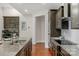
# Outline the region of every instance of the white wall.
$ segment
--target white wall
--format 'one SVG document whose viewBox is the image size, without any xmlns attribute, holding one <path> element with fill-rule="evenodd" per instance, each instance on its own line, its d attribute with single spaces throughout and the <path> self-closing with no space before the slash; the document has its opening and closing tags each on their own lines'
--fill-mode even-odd
<svg viewBox="0 0 79 59">
<path fill-rule="evenodd" d="M 33 23 L 32 16 L 30 14 L 29 16 L 25 16 L 24 20 L 23 21 L 23 17 L 20 21 L 20 37 L 26 37 L 28 39 L 32 38 L 32 31 L 33 25 L 32 27 Z M 26 24 L 26 30 L 24 30 L 26 31 L 22 30 L 21 26 L 21 22 L 24 22 L 25 20 Z"/>
<path fill-rule="evenodd" d="M 72 29 L 68 30 L 62 30 L 62 34 L 65 38 L 67 40 L 73 41 L 74 42 L 78 44 L 79 44 L 79 29 Z M 65 3 L 64 6 L 64 17 L 67 17 L 68 8 L 67 7 L 67 3 Z M 75 13 L 74 12 L 74 14 L 75 14 Z M 77 17 L 76 16 L 76 18 L 77 18 Z"/>
<path fill-rule="evenodd" d="M 39 42 L 45 42 L 45 16 L 40 16 L 36 17 L 36 43 Z"/>
<path fill-rule="evenodd" d="M 66 3 L 64 3 L 64 17 L 68 17 L 68 12 L 67 14 L 68 10 L 68 4 Z"/>
<path fill-rule="evenodd" d="M 32 36 L 32 16 L 30 14 L 29 16 L 27 15 L 24 16 L 17 11 L 16 9 L 12 8 L 0 8 L 0 13 L 2 12 L 2 15 L 0 14 L 0 21 L 1 19 L 0 24 L 3 25 L 1 24 L 3 21 L 3 17 L 2 16 L 19 16 L 19 21 L 20 19 L 19 23 L 20 21 L 19 28 L 20 34 L 19 32 L 21 38 L 22 37 L 27 37 L 25 38 L 30 39 Z M 21 25 L 22 27 L 22 22 L 26 22 L 26 30 L 22 30 Z M 1 25 L 0 28 L 0 33 L 1 31 L 2 33 Z M 2 22 L 1 23 L 1 21 L 2 21 Z M 1 33 L 0 34 L 1 36 Z"/>
<path fill-rule="evenodd" d="M 33 27 L 32 38 L 32 44 L 36 44 L 36 20 L 34 16 L 33 16 L 32 20 L 33 18 Z"/>
<path fill-rule="evenodd" d="M 48 48 L 48 43 L 50 39 L 49 35 L 47 34 L 49 33 L 48 28 L 48 13 L 46 13 L 45 18 L 45 47 Z"/>
<path fill-rule="evenodd" d="M 42 42 L 46 43 L 45 42 L 45 16 L 42 16 L 41 22 L 41 26 L 42 34 Z"/>
<path fill-rule="evenodd" d="M 62 35 L 66 38 L 64 39 L 69 40 L 78 44 L 79 44 L 79 29 L 73 29 L 71 30 L 62 30 Z"/>
<path fill-rule="evenodd" d="M 1 7 L 0 10 L 0 41 L 2 36 L 3 24 L 3 19 L 2 14 L 3 16 L 2 9 Z"/>
</svg>

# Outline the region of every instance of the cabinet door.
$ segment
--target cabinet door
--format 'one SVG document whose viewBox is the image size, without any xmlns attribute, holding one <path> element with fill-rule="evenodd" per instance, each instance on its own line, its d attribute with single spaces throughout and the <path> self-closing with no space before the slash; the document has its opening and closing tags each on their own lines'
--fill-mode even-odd
<svg viewBox="0 0 79 59">
<path fill-rule="evenodd" d="M 61 19 L 64 15 L 64 7 L 62 5 L 58 10 L 56 14 L 56 27 L 57 29 L 61 29 Z"/>
<path fill-rule="evenodd" d="M 30 40 L 25 47 L 25 55 L 27 56 L 31 56 L 32 48 L 32 41 Z"/>
<path fill-rule="evenodd" d="M 32 40 L 30 40 L 19 52 L 15 55 L 17 56 L 31 56 L 32 48 Z"/>
<path fill-rule="evenodd" d="M 61 23 L 60 17 L 61 19 L 61 11 L 59 11 L 61 10 L 57 11 L 56 18 L 56 28 L 59 29 L 61 28 L 61 24 L 60 21 Z"/>
<path fill-rule="evenodd" d="M 72 29 L 79 29 L 79 4 L 77 3 L 72 3 L 71 6 L 71 12 L 72 24 Z"/>
<path fill-rule="evenodd" d="M 25 56 L 25 52 L 23 48 L 20 53 L 20 56 Z"/>
<path fill-rule="evenodd" d="M 20 50 L 16 55 L 17 56 L 25 56 L 25 53 L 24 48 Z"/>
</svg>

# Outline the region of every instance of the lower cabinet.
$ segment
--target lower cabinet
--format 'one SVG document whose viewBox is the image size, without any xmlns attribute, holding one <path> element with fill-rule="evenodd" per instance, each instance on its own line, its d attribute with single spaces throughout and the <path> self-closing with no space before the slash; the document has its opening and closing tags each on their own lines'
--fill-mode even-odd
<svg viewBox="0 0 79 59">
<path fill-rule="evenodd" d="M 49 49 L 53 57 L 54 56 L 70 56 L 70 54 L 63 49 L 59 44 L 55 43 L 55 41 L 50 41 L 49 45 Z"/>
<path fill-rule="evenodd" d="M 50 49 L 49 47 L 50 53 L 51 51 L 52 56 L 72 56 L 70 54 L 65 51 L 65 50 L 58 47 L 57 48 L 53 47 L 51 47 Z"/>
<path fill-rule="evenodd" d="M 72 56 L 70 54 L 65 51 L 65 50 L 61 48 L 61 51 L 59 52 L 59 56 Z"/>
<path fill-rule="evenodd" d="M 52 56 L 56 56 L 56 52 L 53 48 L 49 48 L 49 50 Z"/>
<path fill-rule="evenodd" d="M 52 48 L 53 55 L 52 53 L 53 56 L 57 56 L 57 50 L 53 49 Z"/>
<path fill-rule="evenodd" d="M 30 40 L 19 52 L 15 55 L 17 56 L 31 56 L 32 48 L 32 40 Z"/>
<path fill-rule="evenodd" d="M 52 56 L 57 56 L 57 47 L 54 43 L 50 41 L 49 45 L 49 49 L 50 51 Z"/>
</svg>

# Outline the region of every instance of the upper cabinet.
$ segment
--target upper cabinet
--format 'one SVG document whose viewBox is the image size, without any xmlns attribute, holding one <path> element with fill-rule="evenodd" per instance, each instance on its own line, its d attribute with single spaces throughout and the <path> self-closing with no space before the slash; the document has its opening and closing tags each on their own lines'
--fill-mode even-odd
<svg viewBox="0 0 79 59">
<path fill-rule="evenodd" d="M 56 27 L 57 29 L 61 29 L 61 19 L 64 15 L 64 6 L 62 6 L 57 10 L 56 17 Z"/>
<path fill-rule="evenodd" d="M 71 12 L 72 24 L 72 29 L 79 29 L 79 4 L 75 3 L 76 4 L 71 4 Z"/>
<path fill-rule="evenodd" d="M 71 23 L 72 21 L 71 25 L 71 28 L 74 29 L 79 29 L 79 4 L 77 3 L 65 3 L 64 6 L 64 17 L 71 17 Z"/>
<path fill-rule="evenodd" d="M 57 9 L 51 9 L 48 14 L 48 18 L 50 23 L 50 36 L 53 37 L 57 37 L 61 36 L 61 30 L 60 29 L 56 29 L 56 17 Z"/>
</svg>

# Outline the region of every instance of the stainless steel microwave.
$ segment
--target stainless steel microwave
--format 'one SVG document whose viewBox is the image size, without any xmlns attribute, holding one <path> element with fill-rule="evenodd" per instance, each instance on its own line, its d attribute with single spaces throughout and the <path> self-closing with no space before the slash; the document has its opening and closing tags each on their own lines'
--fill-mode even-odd
<svg viewBox="0 0 79 59">
<path fill-rule="evenodd" d="M 61 24 L 61 29 L 71 29 L 71 17 L 62 17 Z"/>
</svg>

